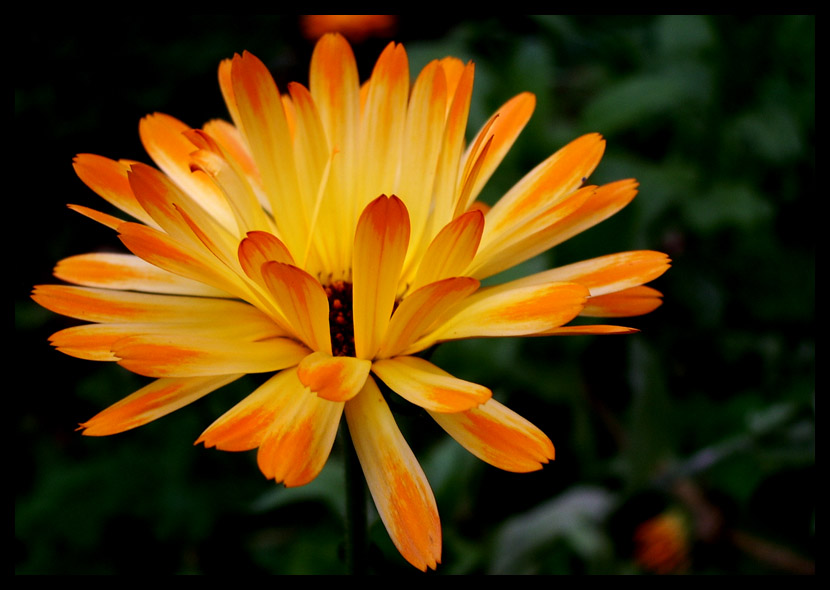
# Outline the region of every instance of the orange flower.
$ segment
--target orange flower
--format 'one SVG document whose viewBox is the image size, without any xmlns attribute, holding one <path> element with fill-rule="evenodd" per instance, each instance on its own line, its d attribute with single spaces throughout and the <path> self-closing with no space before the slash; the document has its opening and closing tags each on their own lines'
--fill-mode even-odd
<svg viewBox="0 0 830 590">
<path fill-rule="evenodd" d="M 654 517 L 639 525 L 634 535 L 635 547 L 635 560 L 645 570 L 659 574 L 678 573 L 688 568 L 689 545 L 687 535 L 687 526 L 685 520 L 680 514 L 673 512 L 665 512 Z"/>
<path fill-rule="evenodd" d="M 401 45 L 389 44 L 362 88 L 351 49 L 341 35 L 323 36 L 312 56 L 309 88 L 294 83 L 281 95 L 263 64 L 248 52 L 220 64 L 219 81 L 234 124 L 215 120 L 196 130 L 162 113 L 146 117 L 139 126 L 143 144 L 158 168 L 86 154 L 76 157 L 75 171 L 90 188 L 137 221 L 128 221 L 81 206 L 73 209 L 115 230 L 131 254 L 85 254 L 60 261 L 54 275 L 75 285 L 36 286 L 33 299 L 55 312 L 91 322 L 55 333 L 51 342 L 66 355 L 115 363 L 156 380 L 82 424 L 85 435 L 111 435 L 155 420 L 248 373 L 274 373 L 268 381 L 217 420 L 197 440 L 227 451 L 258 449 L 258 464 L 266 476 L 291 487 L 311 482 L 325 464 L 343 414 L 378 511 L 395 545 L 409 562 L 424 571 L 440 562 L 441 532 L 435 500 L 421 468 L 398 429 L 376 379 L 407 400 L 425 409 L 449 434 L 478 457 L 504 470 L 534 471 L 554 457 L 554 445 L 538 428 L 497 402 L 486 387 L 457 378 L 417 355 L 440 341 L 481 337 L 632 332 L 617 326 L 564 326 L 579 314 L 610 317 L 646 313 L 660 304 L 659 293 L 643 285 L 668 269 L 667 256 L 651 251 L 626 252 L 566 266 L 484 289 L 479 281 L 535 256 L 615 213 L 635 196 L 637 183 L 629 179 L 601 186 L 582 186 L 601 158 L 605 142 L 596 133 L 581 137 L 546 159 L 485 213 L 475 199 L 530 117 L 535 98 L 526 92 L 505 103 L 465 150 L 464 139 L 475 66 L 450 58 L 429 63 L 411 86 L 407 55 Z"/>
<path fill-rule="evenodd" d="M 377 36 L 381 37 L 391 35 L 395 29 L 396 15 L 301 15 L 301 28 L 304 36 L 309 39 L 316 40 L 327 33 L 339 33 L 356 43 L 360 42 L 371 36 Z"/>
</svg>

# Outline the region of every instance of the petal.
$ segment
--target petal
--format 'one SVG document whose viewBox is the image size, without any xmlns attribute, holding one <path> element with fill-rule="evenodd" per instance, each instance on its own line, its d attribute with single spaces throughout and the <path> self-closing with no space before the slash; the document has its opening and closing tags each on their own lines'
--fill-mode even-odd
<svg viewBox="0 0 830 590">
<path fill-rule="evenodd" d="M 397 355 L 423 335 L 441 315 L 478 289 L 479 282 L 469 277 L 455 277 L 436 282 L 421 288 L 405 297 L 395 311 L 392 317 L 382 345 L 375 358 L 386 358 Z"/>
<path fill-rule="evenodd" d="M 670 260 L 666 254 L 653 251 L 629 251 L 600 257 L 567 265 L 532 275 L 512 282 L 516 285 L 539 284 L 550 281 L 562 281 L 579 283 L 588 288 L 593 299 L 599 296 L 642 285 L 662 275 L 670 266 Z"/>
<path fill-rule="evenodd" d="M 260 447 L 257 458 L 260 468 L 265 476 L 289 486 L 301 486 L 315 478 L 326 462 L 333 444 L 344 405 L 323 400 L 307 391 L 297 378 L 295 370 L 291 369 L 277 374 L 214 422 L 197 440 L 196 444 L 203 442 L 207 448 L 215 446 L 220 450 L 237 451 Z"/>
<path fill-rule="evenodd" d="M 119 226 L 119 239 L 131 252 L 153 265 L 180 276 L 209 285 L 214 288 L 246 299 L 249 290 L 240 277 L 206 250 L 179 242 L 161 231 L 139 224 L 128 222 Z"/>
<path fill-rule="evenodd" d="M 405 356 L 376 361 L 372 365 L 372 371 L 394 391 L 412 403 L 433 412 L 458 412 L 471 409 L 491 399 L 491 391 L 483 386 L 456 378 L 427 361 L 417 357 Z"/>
<path fill-rule="evenodd" d="M 298 368 L 298 377 L 303 384 L 320 397 L 327 400 L 337 402 L 347 401 L 355 396 L 363 387 L 371 369 L 372 365 L 371 361 L 347 356 L 334 356 L 321 352 L 314 352 L 303 359 Z"/>
<path fill-rule="evenodd" d="M 273 261 L 294 265 L 294 260 L 286 246 L 276 237 L 271 233 L 260 231 L 251 231 L 240 243 L 238 249 L 238 256 L 241 267 L 248 277 L 261 286 L 265 286 L 264 280 L 262 276 L 262 267 L 267 262 Z"/>
<path fill-rule="evenodd" d="M 56 313 L 91 322 L 188 322 L 209 324 L 218 317 L 263 318 L 262 312 L 250 305 L 235 300 L 150 294 L 60 285 L 40 285 L 35 287 L 32 296 L 38 304 Z"/>
<path fill-rule="evenodd" d="M 553 459 L 555 454 L 553 445 L 547 436 L 531 423 L 495 400 L 491 399 L 479 407 L 463 412 L 450 414 L 429 412 L 442 428 L 470 452 L 484 461 L 501 469 L 513 472 L 527 472 L 541 469 L 542 465 Z"/>
<path fill-rule="evenodd" d="M 150 264 L 134 255 L 111 253 L 93 253 L 73 256 L 62 260 L 57 264 L 54 273 L 57 278 L 80 285 L 112 289 L 144 291 L 156 293 L 208 296 L 221 296 L 225 293 L 202 283 L 181 277 Z"/>
<path fill-rule="evenodd" d="M 466 211 L 469 206 L 479 194 L 484 186 L 508 152 L 530 118 L 535 108 L 536 100 L 533 94 L 525 92 L 518 95 L 509 100 L 497 111 L 492 119 L 492 124 L 483 128 L 479 133 L 477 139 L 472 142 L 471 147 L 476 145 L 480 139 L 483 146 L 492 138 L 484 164 L 476 179 L 463 210 Z M 474 149 L 469 149 L 465 157 L 467 164 L 477 155 Z"/>
<path fill-rule="evenodd" d="M 465 270 L 473 260 L 481 239 L 485 221 L 483 213 L 477 210 L 473 210 L 462 215 L 444 227 L 433 239 L 419 265 L 416 277 L 410 287 L 410 292 L 426 284 L 450 277 L 462 276 Z"/>
<path fill-rule="evenodd" d="M 113 352 L 119 359 L 118 364 L 138 374 L 154 377 L 186 377 L 243 373 L 255 373 L 275 371 L 296 365 L 310 352 L 305 347 L 290 339 L 276 338 L 255 342 L 247 342 L 239 340 L 226 340 L 187 334 L 145 334 L 122 339 L 113 344 Z"/>
<path fill-rule="evenodd" d="M 378 512 L 394 544 L 405 559 L 414 566 L 424 571 L 428 568 L 435 568 L 440 561 L 441 545 L 441 530 L 436 503 L 424 473 L 411 450 L 406 443 L 382 395 L 371 377 L 360 393 L 346 404 L 346 416 L 352 440 Z"/>
<path fill-rule="evenodd" d="M 533 217 L 536 213 L 549 207 L 579 188 L 595 169 L 603 155 L 605 142 L 599 134 L 594 133 L 583 136 L 573 141 L 555 153 L 529 173 L 495 204 L 487 216 L 487 231 L 499 233 L 505 225 L 521 224 L 523 220 Z"/>
<path fill-rule="evenodd" d="M 463 151 L 473 85 L 474 65 L 469 63 L 461 69 L 460 61 L 456 62 L 441 60 L 448 80 L 449 94 L 452 98 L 447 117 L 444 138 L 434 185 L 435 197 L 435 208 L 434 217 L 440 226 L 453 219 L 458 191 L 458 173 Z"/>
<path fill-rule="evenodd" d="M 366 103 L 362 109 L 361 125 L 358 148 L 360 172 L 357 179 L 357 197 L 363 199 L 359 206 L 380 193 L 391 194 L 396 191 L 404 140 L 405 126 L 410 80 L 408 58 L 403 46 L 390 43 L 380 55 L 370 78 L 366 83 Z"/>
<path fill-rule="evenodd" d="M 175 335 L 181 334 L 200 335 L 232 341 L 253 342 L 286 335 L 271 320 L 264 316 L 220 316 L 213 318 L 210 323 L 181 322 L 151 323 L 121 323 L 87 324 L 64 329 L 52 335 L 49 340 L 56 349 L 68 355 L 88 360 L 103 361 L 116 361 L 120 359 L 111 351 L 117 342 L 128 337 L 153 334 L 158 336 L 166 334 Z"/>
<path fill-rule="evenodd" d="M 84 429 L 83 434 L 89 436 L 105 436 L 129 430 L 155 420 L 176 410 L 239 378 L 240 374 L 177 379 L 173 378 L 158 379 L 101 412 L 88 421 L 79 425 Z"/>
<path fill-rule="evenodd" d="M 353 309 L 356 356 L 365 359 L 373 358 L 381 343 L 390 319 L 398 289 L 399 280 L 409 241 L 409 222 L 406 208 L 398 197 L 381 195 L 367 206 L 359 220 L 355 237 L 355 249 L 353 267 Z"/>
<path fill-rule="evenodd" d="M 128 164 L 91 154 L 80 154 L 75 157 L 73 164 L 76 173 L 85 184 L 100 196 L 118 208 L 135 218 L 153 227 L 159 227 L 156 223 L 137 201 L 130 186 L 127 176 L 129 169 Z"/>
<path fill-rule="evenodd" d="M 594 335 L 633 334 L 640 331 L 637 329 L 628 327 L 609 325 L 575 325 L 573 326 L 566 326 L 555 328 L 539 334 L 540 336 L 553 335 L 565 335 L 569 336 L 576 335 L 585 335 L 589 334 Z"/>
<path fill-rule="evenodd" d="M 244 52 L 242 56 L 237 55 L 233 58 L 231 72 L 234 99 L 236 104 L 243 134 L 247 141 L 262 178 L 263 185 L 270 201 L 272 211 L 279 211 L 279 215 L 275 215 L 275 221 L 282 237 L 292 251 L 298 251 L 304 245 L 308 227 L 305 208 L 300 196 L 291 139 L 282 102 L 274 80 L 263 63 L 250 53 Z"/>
<path fill-rule="evenodd" d="M 487 233 L 487 217 L 485 217 L 485 231 L 475 258 L 464 273 L 482 279 L 512 267 L 549 249 L 563 240 L 559 227 L 569 227 L 570 219 L 595 195 L 596 187 L 591 186 L 580 189 L 529 219 L 525 219 L 521 223 L 506 227 L 500 233 Z"/>
<path fill-rule="evenodd" d="M 406 204 L 410 217 L 413 244 L 420 244 L 429 216 L 433 209 L 434 182 L 444 137 L 444 124 L 447 100 L 447 87 L 446 78 L 439 62 L 435 60 L 428 64 L 419 74 L 412 88 L 407 115 L 402 157 L 406 165 L 401 167 L 396 188 L 397 194 L 402 195 Z"/>
<path fill-rule="evenodd" d="M 645 286 L 638 286 L 599 296 L 590 298 L 580 315 L 592 317 L 627 317 L 643 315 L 651 312 L 662 304 L 662 294 L 655 289 Z"/>
<path fill-rule="evenodd" d="M 469 297 L 458 307 L 451 312 L 455 314 L 409 349 L 420 350 L 438 341 L 477 337 L 495 337 L 518 336 L 533 334 L 561 326 L 575 317 L 584 307 L 588 292 L 583 286 L 573 283 L 551 283 L 543 285 L 505 289 L 494 288 L 484 289 Z"/>
<path fill-rule="evenodd" d="M 228 203 L 224 196 L 204 173 L 192 171 L 190 155 L 197 148 L 188 140 L 186 132 L 191 131 L 187 125 L 171 116 L 160 113 L 156 113 L 142 118 L 139 127 L 140 136 L 146 151 L 163 172 L 185 193 L 194 197 L 198 196 L 199 204 L 218 222 L 224 227 L 230 229 L 236 226 L 235 219 Z"/>
<path fill-rule="evenodd" d="M 262 272 L 265 283 L 290 328 L 299 339 L 306 343 L 310 349 L 331 354 L 331 341 L 329 323 L 329 305 L 327 296 L 319 282 L 306 272 L 292 265 L 272 261 L 264 264 Z"/>
<path fill-rule="evenodd" d="M 123 219 L 107 214 L 95 210 L 84 206 L 70 204 L 66 206 L 72 210 L 81 214 L 113 230 L 117 230 L 119 226 L 126 222 Z"/>
</svg>

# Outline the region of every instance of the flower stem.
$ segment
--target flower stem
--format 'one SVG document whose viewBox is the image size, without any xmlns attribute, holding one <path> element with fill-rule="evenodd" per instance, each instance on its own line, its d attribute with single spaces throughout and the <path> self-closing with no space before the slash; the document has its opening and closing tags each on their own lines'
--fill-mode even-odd
<svg viewBox="0 0 830 590">
<path fill-rule="evenodd" d="M 365 575 L 367 571 L 367 520 L 366 487 L 361 467 L 348 430 L 348 426 L 344 421 L 340 429 L 340 436 L 344 451 L 346 488 L 346 525 L 347 529 L 346 548 L 346 554 L 348 573 L 352 575 Z"/>
</svg>

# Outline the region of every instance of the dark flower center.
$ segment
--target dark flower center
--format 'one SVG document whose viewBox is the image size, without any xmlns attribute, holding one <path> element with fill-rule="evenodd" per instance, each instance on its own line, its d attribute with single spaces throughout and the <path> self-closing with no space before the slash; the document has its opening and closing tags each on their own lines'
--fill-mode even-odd
<svg viewBox="0 0 830 590">
<path fill-rule="evenodd" d="M 352 294 L 352 284 L 344 281 L 335 281 L 324 287 L 329 303 L 329 319 L 332 350 L 333 356 L 355 356 L 354 329 L 352 307 L 353 303 Z"/>
</svg>

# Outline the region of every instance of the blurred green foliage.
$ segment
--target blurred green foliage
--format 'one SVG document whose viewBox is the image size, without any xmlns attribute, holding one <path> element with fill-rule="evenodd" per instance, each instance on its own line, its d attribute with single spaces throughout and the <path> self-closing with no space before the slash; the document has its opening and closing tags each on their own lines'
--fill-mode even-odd
<svg viewBox="0 0 830 590">
<path fill-rule="evenodd" d="M 651 315 L 620 323 L 642 329 L 632 336 L 458 342 L 439 347 L 434 360 L 449 372 L 492 388 L 496 397 L 541 427 L 555 442 L 558 458 L 539 473 L 505 474 L 471 457 L 422 414 L 399 407 L 398 420 L 433 485 L 444 526 L 444 557 L 438 573 L 629 573 L 646 571 L 633 560 L 634 530 L 648 518 L 670 509 L 688 517 L 689 573 L 809 573 L 815 569 L 815 242 L 812 215 L 815 169 L 815 16 L 673 16 L 579 17 L 546 15 L 434 20 L 400 17 L 396 39 L 405 43 L 414 73 L 429 60 L 450 54 L 477 62 L 471 133 L 505 100 L 525 89 L 538 95 L 535 115 L 483 195 L 491 203 L 542 159 L 581 133 L 598 131 L 608 139 L 607 153 L 591 182 L 637 177 L 641 194 L 624 212 L 517 269 L 519 274 L 617 251 L 645 248 L 669 252 L 674 267 L 654 285 L 665 293 L 665 304 Z M 206 451 L 191 444 L 205 427 L 257 384 L 250 377 L 168 417 L 131 432 L 103 439 L 82 438 L 73 427 L 140 386 L 139 379 L 117 368 L 76 361 L 49 350 L 47 336 L 70 323 L 35 306 L 27 297 L 32 284 L 50 282 L 53 263 L 70 254 L 119 247 L 111 233 L 66 211 L 65 202 L 101 206 L 71 172 L 71 157 L 82 151 L 146 161 L 136 133 L 139 117 L 159 109 L 194 125 L 226 114 L 214 76 L 219 60 L 247 48 L 268 63 L 281 87 L 289 80 L 305 81 L 312 44 L 300 37 L 295 17 L 192 17 L 165 20 L 113 17 L 103 22 L 32 21 L 15 32 L 14 194 L 16 249 L 15 315 L 17 372 L 12 382 L 16 409 L 15 564 L 16 573 L 339 573 L 343 571 L 342 461 L 338 447 L 320 478 L 303 488 L 286 489 L 262 479 L 252 455 Z M 372 572 L 418 574 L 399 557 L 375 515 L 370 529 Z M 373 39 L 355 48 L 364 77 L 387 39 Z"/>
</svg>

